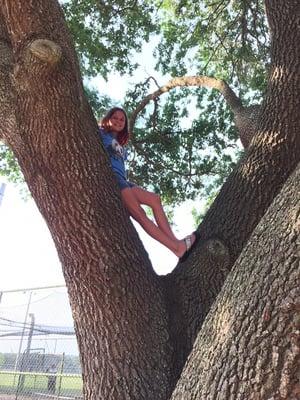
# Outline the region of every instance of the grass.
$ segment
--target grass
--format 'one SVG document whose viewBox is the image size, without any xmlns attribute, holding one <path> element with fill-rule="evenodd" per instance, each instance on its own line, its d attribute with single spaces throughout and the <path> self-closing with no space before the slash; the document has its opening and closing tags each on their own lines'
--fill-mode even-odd
<svg viewBox="0 0 300 400">
<path fill-rule="evenodd" d="M 24 376 L 24 383 L 23 387 L 22 392 L 27 392 L 38 391 L 47 392 L 48 378 L 48 374 L 44 373 L 16 372 L 6 372 L 0 371 L 0 392 L 4 390 L 7 393 L 15 392 L 18 386 L 18 382 L 21 376 Z M 69 374 L 56 374 L 56 393 L 58 392 L 60 386 L 60 394 L 74 394 L 82 392 L 82 380 L 81 375 Z"/>
</svg>

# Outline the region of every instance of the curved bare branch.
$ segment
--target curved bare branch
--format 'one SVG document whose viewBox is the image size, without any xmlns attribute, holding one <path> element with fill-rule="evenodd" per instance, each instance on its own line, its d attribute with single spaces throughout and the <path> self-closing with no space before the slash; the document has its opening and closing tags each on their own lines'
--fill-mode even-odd
<svg viewBox="0 0 300 400">
<path fill-rule="evenodd" d="M 260 106 L 252 106 L 248 114 L 248 107 L 244 107 L 240 98 L 235 93 L 227 83 L 226 81 L 211 77 L 205 76 L 185 76 L 183 77 L 176 77 L 171 79 L 166 85 L 162 86 L 144 98 L 138 105 L 132 113 L 129 119 L 129 131 L 132 133 L 138 115 L 150 101 L 154 101 L 163 94 L 177 87 L 185 87 L 190 86 L 205 87 L 215 89 L 221 93 L 234 114 L 235 118 L 236 126 L 239 131 L 240 138 L 245 148 L 248 146 L 252 136 L 253 130 L 249 131 L 247 130 L 255 124 L 253 117 L 253 107 L 255 107 L 255 120 L 257 117 Z M 249 113 L 249 118 L 247 117 Z"/>
<path fill-rule="evenodd" d="M 150 101 L 156 99 L 163 94 L 168 92 L 173 89 L 177 87 L 197 86 L 198 87 L 207 87 L 216 89 L 220 91 L 230 106 L 234 109 L 242 107 L 242 102 L 225 81 L 210 77 L 204 76 L 186 76 L 182 77 L 177 77 L 173 78 L 166 84 L 144 98 L 142 101 L 131 114 L 129 122 L 129 129 L 131 133 L 138 115 L 145 107 Z"/>
</svg>

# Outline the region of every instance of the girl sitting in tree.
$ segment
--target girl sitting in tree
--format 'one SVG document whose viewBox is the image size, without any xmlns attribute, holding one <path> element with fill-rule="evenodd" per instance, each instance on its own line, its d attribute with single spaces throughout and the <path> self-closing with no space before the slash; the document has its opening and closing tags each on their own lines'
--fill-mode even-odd
<svg viewBox="0 0 300 400">
<path fill-rule="evenodd" d="M 160 196 L 155 193 L 149 192 L 139 187 L 127 180 L 125 166 L 124 162 L 126 155 L 125 149 L 122 147 L 127 144 L 129 139 L 128 124 L 128 119 L 124 110 L 118 107 L 114 107 L 104 116 L 99 125 L 100 136 L 105 148 L 109 155 L 113 171 L 118 183 L 121 193 L 122 200 L 129 213 L 143 228 L 149 235 L 164 245 L 183 261 L 189 253 L 196 240 L 196 232 L 189 235 L 182 240 L 178 240 L 173 233 L 162 206 Z M 147 205 L 152 209 L 156 225 L 152 220 L 148 218 L 144 210 L 141 205 Z"/>
</svg>

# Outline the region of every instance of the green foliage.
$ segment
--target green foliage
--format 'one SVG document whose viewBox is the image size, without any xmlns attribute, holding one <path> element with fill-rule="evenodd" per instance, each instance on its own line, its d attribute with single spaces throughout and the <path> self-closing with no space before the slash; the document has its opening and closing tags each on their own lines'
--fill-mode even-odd
<svg viewBox="0 0 300 400">
<path fill-rule="evenodd" d="M 201 196 L 207 196 L 206 190 L 208 178 L 216 186 L 220 185 L 220 180 L 224 180 L 233 168 L 237 153 L 236 144 L 237 134 L 232 124 L 232 116 L 224 102 L 219 102 L 220 95 L 216 92 L 206 92 L 202 89 L 183 88 L 174 90 L 169 93 L 164 103 L 159 106 L 153 115 L 143 111 L 143 125 L 135 129 L 130 156 L 129 173 L 130 179 L 142 186 L 150 188 L 156 192 L 160 192 L 166 204 L 174 204 Z M 135 103 L 144 96 L 141 84 L 133 96 Z M 201 99 L 198 105 L 191 102 L 192 97 Z M 126 105 L 129 110 L 132 104 L 128 102 Z M 207 106 L 200 106 L 203 102 Z M 201 110 L 205 108 L 205 115 Z"/>
<path fill-rule="evenodd" d="M 91 87 L 85 86 L 84 88 L 85 94 L 93 111 L 96 118 L 98 121 L 107 111 L 107 110 L 113 107 L 112 99 L 109 97 L 104 95 L 101 96 L 98 91 Z"/>
<path fill-rule="evenodd" d="M 9 181 L 16 183 L 22 183 L 24 180 L 23 176 L 19 168 L 19 167 L 18 163 L 11 150 L 4 144 L 0 142 L 0 176 L 4 176 L 8 178 Z"/>
<path fill-rule="evenodd" d="M 237 143 L 238 136 L 232 120 L 232 115 L 221 95 L 213 90 L 184 88 L 169 92 L 166 99 L 158 101 L 159 109 L 153 113 L 148 111 L 150 107 L 142 113 L 143 123 L 135 132 L 134 155 L 131 165 L 131 178 L 162 193 L 166 202 L 170 204 L 198 196 L 211 196 L 224 181 L 232 169 L 239 154 Z M 158 70 L 171 76 L 194 75 L 205 75 L 227 80 L 243 100 L 244 105 L 260 102 L 266 83 L 267 70 L 269 62 L 269 43 L 263 1 L 232 2 L 223 0 L 212 2 L 206 0 L 199 2 L 187 0 L 164 0 L 159 2 L 160 12 L 161 40 L 155 52 Z M 130 108 L 132 102 L 137 102 L 142 99 L 144 85 L 138 85 L 136 92 L 128 94 L 133 100 L 128 102 Z M 187 118 L 193 121 L 186 127 Z"/>
<path fill-rule="evenodd" d="M 163 36 L 157 52 L 159 54 L 158 65 L 164 73 L 172 71 L 176 74 L 181 74 L 183 70 L 188 71 L 196 69 L 198 74 L 212 75 L 221 79 L 225 79 L 241 86 L 246 85 L 247 90 L 262 89 L 262 82 L 266 82 L 262 75 L 265 77 L 266 65 L 270 62 L 268 33 L 264 10 L 264 2 L 260 0 L 254 0 L 235 2 L 221 0 L 213 2 L 206 0 L 199 2 L 187 0 L 177 0 L 173 1 L 163 0 L 162 5 L 162 24 Z M 255 87 L 249 87 L 249 82 L 253 78 L 252 84 L 257 83 Z"/>
<path fill-rule="evenodd" d="M 151 3 L 140 0 L 117 0 L 113 1 L 103 0 L 71 0 L 63 2 L 62 5 L 69 28 L 75 40 L 75 47 L 80 60 L 83 75 L 88 76 L 93 76 L 100 73 L 105 79 L 108 73 L 114 70 L 122 73 L 131 72 L 135 69 L 137 65 L 133 58 L 134 53 L 140 51 L 143 43 L 149 40 L 149 35 L 156 30 L 154 7 Z"/>
<path fill-rule="evenodd" d="M 218 189 L 215 187 L 212 188 L 214 189 L 208 193 L 210 194 L 207 195 L 205 204 L 203 209 L 204 210 L 199 212 L 195 207 L 192 208 L 192 212 L 191 213 L 194 220 L 194 228 L 197 229 L 197 228 L 201 223 L 204 218 L 206 213 L 209 209 L 218 193 Z"/>
</svg>

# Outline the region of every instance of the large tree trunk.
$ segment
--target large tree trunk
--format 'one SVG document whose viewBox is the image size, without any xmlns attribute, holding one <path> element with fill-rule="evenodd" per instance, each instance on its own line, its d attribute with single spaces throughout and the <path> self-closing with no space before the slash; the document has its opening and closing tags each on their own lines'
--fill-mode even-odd
<svg viewBox="0 0 300 400">
<path fill-rule="evenodd" d="M 20 0 L 0 1 L 14 54 L 13 81 L 15 115 L 18 127 L 18 140 L 9 140 L 32 194 L 51 231 L 62 265 L 69 293 L 82 362 L 85 398 L 94 400 L 105 399 L 165 399 L 169 387 L 170 353 L 166 313 L 160 284 L 150 264 L 149 260 L 127 215 L 121 206 L 120 197 L 106 156 L 96 132 L 97 124 L 84 97 L 75 53 L 58 4 L 55 0 L 26 1 Z M 5 132 L 9 139 L 13 132 Z"/>
<path fill-rule="evenodd" d="M 10 77 L 12 70 L 13 63 L 12 60 L 12 49 L 9 40 L 8 34 L 5 26 L 3 22 L 3 18 L 0 11 L 0 139 L 3 140 L 5 139 L 10 141 L 11 145 L 13 144 L 14 140 L 18 140 L 16 121 L 15 119 L 14 104 L 12 96 L 12 87 Z"/>
<path fill-rule="evenodd" d="M 69 292 L 82 361 L 85 399 L 93 400 L 106 399 L 156 400 L 167 399 L 200 328 L 204 318 L 217 295 L 230 269 L 241 252 L 251 233 L 298 161 L 300 153 L 298 112 L 300 99 L 299 54 L 299 31 L 298 2 L 278 0 L 266 2 L 273 31 L 273 67 L 257 135 L 246 157 L 225 185 L 199 230 L 202 239 L 186 263 L 164 278 L 159 278 L 154 274 L 146 254 L 124 209 L 107 159 L 96 132 L 96 122 L 84 97 L 76 57 L 58 5 L 55 0 L 39 0 L 24 2 L 20 0 L 0 1 L 14 57 L 13 78 L 13 102 L 17 129 L 13 133 L 18 140 L 10 140 L 12 132 L 5 133 L 19 162 L 33 196 L 51 231 L 62 265 Z M 287 43 L 293 48 L 288 54 L 282 50 Z"/>
<path fill-rule="evenodd" d="M 214 203 L 208 212 L 198 230 L 202 239 L 185 264 L 181 265 L 165 278 L 168 304 L 170 304 L 170 324 L 174 346 L 175 374 L 179 375 L 203 321 L 224 282 L 225 277 L 244 247 L 252 232 L 289 175 L 293 171 L 300 159 L 300 120 L 299 116 L 300 104 L 300 29 L 300 2 L 292 0 L 270 0 L 265 2 L 272 36 L 272 67 L 270 73 L 267 92 L 262 107 L 262 112 L 257 132 L 245 157 L 224 185 Z M 216 263 L 211 255 L 214 251 L 213 241 L 206 243 L 207 239 L 218 239 L 215 243 Z M 220 269 L 221 257 L 224 257 L 224 266 Z M 288 47 L 290 52 L 282 51 Z"/>
<path fill-rule="evenodd" d="M 259 223 L 228 277 L 216 302 L 207 316 L 182 375 L 172 396 L 172 400 L 247 400 L 298 400 L 300 395 L 300 223 L 300 164 L 283 188 Z"/>
</svg>

